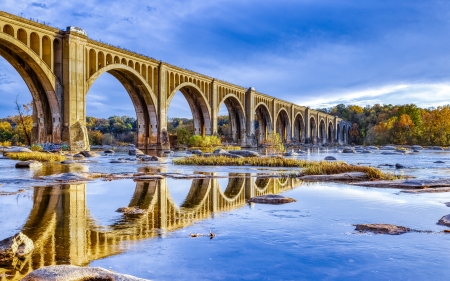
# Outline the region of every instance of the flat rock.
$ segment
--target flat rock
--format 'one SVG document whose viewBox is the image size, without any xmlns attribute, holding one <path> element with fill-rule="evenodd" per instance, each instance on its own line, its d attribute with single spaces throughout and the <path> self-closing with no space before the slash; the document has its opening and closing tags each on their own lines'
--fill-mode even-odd
<svg viewBox="0 0 450 281">
<path fill-rule="evenodd" d="M 437 224 L 440 225 L 449 226 L 450 228 L 450 215 L 445 215 L 447 216 L 444 216 L 439 220 Z"/>
<path fill-rule="evenodd" d="M 356 224 L 355 230 L 357 231 L 364 232 L 372 232 L 378 234 L 382 234 L 397 235 L 406 233 L 411 231 L 411 229 L 406 227 L 389 224 Z"/>
<path fill-rule="evenodd" d="M 342 153 L 356 153 L 356 151 L 354 149 L 350 148 L 344 148 L 342 151 Z"/>
<path fill-rule="evenodd" d="M 125 214 L 128 215 L 138 215 L 146 213 L 147 211 L 143 209 L 141 209 L 137 207 L 121 207 L 116 210 L 116 212 L 120 212 Z"/>
<path fill-rule="evenodd" d="M 301 180 L 310 181 L 357 181 L 366 180 L 370 178 L 363 172 L 347 172 L 349 173 L 344 173 L 328 175 L 307 175 L 300 177 Z"/>
<path fill-rule="evenodd" d="M 417 194 L 426 193 L 439 193 L 450 192 L 450 187 L 437 187 L 439 188 L 434 188 L 416 189 L 406 190 L 400 191 L 403 193 Z"/>
<path fill-rule="evenodd" d="M 392 151 L 384 151 L 380 154 L 385 155 L 403 155 L 404 153 Z"/>
<path fill-rule="evenodd" d="M 3 264 L 12 261 L 15 257 L 19 258 L 23 258 L 34 250 L 34 244 L 32 240 L 22 233 L 20 232 L 13 236 L 0 241 L 0 264 Z"/>
<path fill-rule="evenodd" d="M 252 203 L 269 204 L 283 204 L 287 203 L 296 202 L 296 200 L 294 198 L 286 197 L 280 195 L 276 195 L 268 194 L 270 195 L 259 196 L 253 197 L 247 200 L 248 203 Z"/>
<path fill-rule="evenodd" d="M 298 156 L 299 154 L 295 152 L 287 152 L 283 155 L 286 156 Z"/>
<path fill-rule="evenodd" d="M 439 161 L 432 162 L 435 163 L 442 164 L 446 162 L 442 161 L 439 160 Z"/>
<path fill-rule="evenodd" d="M 4 152 L 6 153 L 11 152 L 31 152 L 33 151 L 25 147 L 13 147 L 8 149 L 7 148 Z"/>
<path fill-rule="evenodd" d="M 217 154 L 228 153 L 227 151 L 221 148 L 214 150 L 213 154 Z"/>
<path fill-rule="evenodd" d="M 139 157 L 138 160 L 141 161 L 145 162 L 152 161 L 159 161 L 162 159 L 156 156 L 146 156 L 144 157 Z"/>
<path fill-rule="evenodd" d="M 92 151 L 82 151 L 78 154 L 82 154 L 85 157 L 98 157 L 101 155 L 97 153 Z"/>
<path fill-rule="evenodd" d="M 434 150 L 444 150 L 442 147 L 438 146 L 430 146 L 429 149 Z"/>
<path fill-rule="evenodd" d="M 352 184 L 360 186 L 372 187 L 387 188 L 397 188 L 414 189 L 418 189 L 437 188 L 450 187 L 450 179 L 423 180 L 417 179 L 406 179 L 404 180 L 393 180 L 367 181 L 363 182 L 353 183 Z"/>
<path fill-rule="evenodd" d="M 414 150 L 421 150 L 424 148 L 421 146 L 417 145 L 413 145 L 410 147 Z"/>
<path fill-rule="evenodd" d="M 105 150 L 104 153 L 107 154 L 113 154 L 116 153 L 112 150 Z"/>
<path fill-rule="evenodd" d="M 202 155 L 203 154 L 201 150 L 197 149 L 193 150 L 190 150 L 189 152 L 195 155 Z"/>
<path fill-rule="evenodd" d="M 360 152 L 363 154 L 367 154 L 374 153 L 372 151 L 368 150 L 364 150 Z"/>
<path fill-rule="evenodd" d="M 231 150 L 227 153 L 239 155 L 245 157 L 257 157 L 261 156 L 257 152 L 248 150 Z"/>
<path fill-rule="evenodd" d="M 366 149 L 376 150 L 380 149 L 378 147 L 374 146 L 367 146 Z"/>
<path fill-rule="evenodd" d="M 329 161 L 333 161 L 338 160 L 333 156 L 327 156 L 323 159 Z"/>
<path fill-rule="evenodd" d="M 42 163 L 38 161 L 32 160 L 28 160 L 30 161 L 20 161 L 15 164 L 15 168 L 38 168 L 42 167 Z"/>
<path fill-rule="evenodd" d="M 57 265 L 55 266 L 51 266 L 43 267 L 33 271 L 24 277 L 21 281 L 86 281 L 90 280 L 105 281 L 148 281 L 147 279 L 143 279 L 139 278 L 129 275 L 119 274 L 112 271 L 97 267 L 81 267 L 70 265 Z"/>
<path fill-rule="evenodd" d="M 392 146 L 384 146 L 379 149 L 381 150 L 396 150 L 396 148 Z"/>
<path fill-rule="evenodd" d="M 84 181 L 93 180 L 93 179 L 102 177 L 106 176 L 106 174 L 96 173 L 60 173 L 62 174 L 57 174 L 46 176 L 42 176 L 38 177 L 38 179 L 43 180 L 48 180 L 62 182 L 73 182 Z"/>
</svg>

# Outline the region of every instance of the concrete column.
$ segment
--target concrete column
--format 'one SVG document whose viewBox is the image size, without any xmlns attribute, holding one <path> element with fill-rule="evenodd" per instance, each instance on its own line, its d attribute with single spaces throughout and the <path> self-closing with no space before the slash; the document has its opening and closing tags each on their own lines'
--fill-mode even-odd
<svg viewBox="0 0 450 281">
<path fill-rule="evenodd" d="M 246 132 L 247 138 L 246 136 L 247 141 L 245 145 L 242 146 L 249 147 L 256 147 L 257 143 L 257 136 L 255 136 L 255 129 L 254 125 L 255 117 L 255 98 L 256 90 L 252 87 L 246 91 L 245 96 L 245 102 L 246 126 Z"/>
<path fill-rule="evenodd" d="M 212 130 L 211 131 L 211 135 L 217 135 L 218 133 L 218 99 L 217 86 L 217 82 L 213 78 L 211 85 L 211 105 L 210 103 L 211 109 L 211 126 Z"/>
<path fill-rule="evenodd" d="M 86 51 L 87 36 L 79 32 L 70 30 L 65 33 L 63 44 L 63 103 L 62 107 L 63 115 L 62 141 L 68 143 L 72 150 L 84 150 L 89 149 L 89 143 L 86 126 L 86 86 L 85 82 L 87 78 L 86 67 L 88 63 L 88 59 Z"/>
<path fill-rule="evenodd" d="M 272 108 L 269 110 L 271 110 L 272 120 L 272 132 L 275 133 L 277 132 L 277 120 L 276 105 L 276 101 L 275 97 L 272 101 Z M 280 137 L 283 139 L 283 138 L 282 134 Z"/>
<path fill-rule="evenodd" d="M 312 142 L 312 137 L 310 133 L 310 109 L 308 106 L 305 110 L 305 115 L 304 113 L 305 118 L 304 122 L 305 124 L 304 129 L 305 127 L 304 137 L 305 135 L 305 143 L 307 144 Z"/>
<path fill-rule="evenodd" d="M 166 66 L 162 63 L 160 63 L 158 69 L 158 89 L 157 94 L 159 114 L 158 122 L 157 127 L 158 134 L 157 139 L 157 149 L 170 149 L 169 136 L 167 130 L 167 75 Z"/>
</svg>

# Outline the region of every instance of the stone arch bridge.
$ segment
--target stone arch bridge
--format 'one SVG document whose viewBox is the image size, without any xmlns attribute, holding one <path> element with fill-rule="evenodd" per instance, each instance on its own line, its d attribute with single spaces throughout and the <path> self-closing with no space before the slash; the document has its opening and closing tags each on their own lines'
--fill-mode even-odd
<svg viewBox="0 0 450 281">
<path fill-rule="evenodd" d="M 142 149 L 165 149 L 170 147 L 167 130 L 167 112 L 171 99 L 179 91 L 185 96 L 193 115 L 195 134 L 204 135 L 217 134 L 218 126 L 217 118 L 220 106 L 225 103 L 229 114 L 232 141 L 244 147 L 252 147 L 264 141 L 270 131 L 278 132 L 285 142 L 323 144 L 336 143 L 343 144 L 347 143 L 350 123 L 339 118 L 320 112 L 258 92 L 253 87 L 245 88 L 156 60 L 152 58 L 90 39 L 82 29 L 75 27 L 69 27 L 64 31 L 0 11 L 0 55 L 8 61 L 19 73 L 27 85 L 33 98 L 33 141 L 39 143 L 49 142 L 54 143 L 66 142 L 73 147 L 87 149 L 89 145 L 86 126 L 86 96 L 90 88 L 99 76 L 107 72 L 119 80 L 129 94 L 135 109 L 137 120 L 136 146 Z"/>
</svg>

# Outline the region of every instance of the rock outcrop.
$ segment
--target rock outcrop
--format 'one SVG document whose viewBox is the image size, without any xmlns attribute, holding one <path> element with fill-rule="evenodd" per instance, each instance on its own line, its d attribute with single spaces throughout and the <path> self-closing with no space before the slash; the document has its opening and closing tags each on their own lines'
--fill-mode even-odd
<svg viewBox="0 0 450 281">
<path fill-rule="evenodd" d="M 143 279 L 139 278 L 129 275 L 119 274 L 112 271 L 97 267 L 81 267 L 70 265 L 57 265 L 55 266 L 49 266 L 40 268 L 30 273 L 21 280 L 24 281 L 86 281 L 90 280 L 95 281 L 148 281 L 147 279 Z"/>
<path fill-rule="evenodd" d="M 271 204 L 283 204 L 287 203 L 296 202 L 297 201 L 293 198 L 286 197 L 279 195 L 266 195 L 262 196 L 259 196 L 253 197 L 247 200 L 248 203 L 252 203 Z"/>
<path fill-rule="evenodd" d="M 16 257 L 21 259 L 31 253 L 34 249 L 34 244 L 32 240 L 22 233 L 20 232 L 13 236 L 0 241 L 0 264 L 7 263 L 11 261 Z"/>
<path fill-rule="evenodd" d="M 257 152 L 248 150 L 231 150 L 227 153 L 238 155 L 245 157 L 257 157 L 261 156 Z"/>
<path fill-rule="evenodd" d="M 38 161 L 33 160 L 30 160 L 26 161 L 20 161 L 15 164 L 15 167 L 18 168 L 38 168 L 42 167 L 42 163 Z"/>
<path fill-rule="evenodd" d="M 403 234 L 409 232 L 411 232 L 411 229 L 406 227 L 389 224 L 357 224 L 353 226 L 356 226 L 355 230 L 361 232 L 371 232 L 377 234 L 383 234 L 396 235 Z"/>
</svg>

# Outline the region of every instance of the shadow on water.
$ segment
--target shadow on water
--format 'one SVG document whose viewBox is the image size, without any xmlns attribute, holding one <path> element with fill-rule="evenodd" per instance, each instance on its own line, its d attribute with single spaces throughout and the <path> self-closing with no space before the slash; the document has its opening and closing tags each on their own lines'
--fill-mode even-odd
<svg viewBox="0 0 450 281">
<path fill-rule="evenodd" d="M 195 222 L 212 217 L 215 213 L 229 211 L 246 205 L 246 199 L 255 196 L 270 194 L 277 194 L 295 188 L 303 183 L 296 179 L 273 179 L 253 177 L 248 174 L 230 174 L 225 190 L 220 188 L 218 178 L 190 180 L 191 184 L 189 191 L 181 204 L 177 205 L 171 195 L 167 180 L 136 182 L 135 190 L 128 204 L 129 207 L 136 207 L 146 210 L 145 214 L 135 215 L 121 215 L 106 225 L 99 225 L 96 219 L 91 216 L 86 200 L 88 184 L 65 184 L 43 187 L 34 187 L 33 206 L 21 230 L 26 235 L 34 242 L 35 246 L 34 252 L 24 260 L 15 259 L 11 264 L 0 265 L 0 280 L 18 280 L 31 271 L 40 267 L 58 264 L 87 265 L 92 261 L 121 253 L 125 251 L 131 242 L 154 237 L 164 236 L 165 233 L 189 226 Z"/>
</svg>

